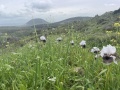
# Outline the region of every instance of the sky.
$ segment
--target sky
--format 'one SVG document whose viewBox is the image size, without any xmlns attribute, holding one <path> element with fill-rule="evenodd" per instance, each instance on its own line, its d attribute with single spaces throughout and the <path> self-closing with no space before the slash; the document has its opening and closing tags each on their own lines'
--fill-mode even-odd
<svg viewBox="0 0 120 90">
<path fill-rule="evenodd" d="M 26 23 L 28 21 L 34 18 L 41 18 L 51 23 L 63 20 L 68 18 L 82 16 L 86 16 L 93 17 L 98 14 L 99 15 L 101 15 L 105 13 L 105 12 L 112 11 L 116 10 L 120 8 L 120 0 L 0 0 L 0 26 L 7 26 L 22 25 Z"/>
</svg>

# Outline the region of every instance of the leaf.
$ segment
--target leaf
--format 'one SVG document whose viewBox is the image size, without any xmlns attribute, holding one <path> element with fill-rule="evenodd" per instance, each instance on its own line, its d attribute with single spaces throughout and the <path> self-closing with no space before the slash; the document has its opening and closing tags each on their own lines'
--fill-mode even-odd
<svg viewBox="0 0 120 90">
<path fill-rule="evenodd" d="M 107 71 L 107 69 L 105 69 L 101 71 L 98 75 L 99 76 Z"/>
</svg>

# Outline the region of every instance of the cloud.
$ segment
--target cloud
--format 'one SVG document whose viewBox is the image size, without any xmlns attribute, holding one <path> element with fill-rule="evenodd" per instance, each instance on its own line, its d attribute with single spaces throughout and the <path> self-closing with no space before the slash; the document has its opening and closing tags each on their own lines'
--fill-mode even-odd
<svg viewBox="0 0 120 90">
<path fill-rule="evenodd" d="M 114 10 L 118 9 L 119 7 L 120 0 L 115 0 L 113 3 L 113 0 L 94 0 L 89 1 L 89 0 L 56 0 L 17 0 L 12 0 L 12 2 L 9 0 L 1 0 L 0 5 L 0 23 L 6 23 L 6 25 L 9 21 L 9 23 L 16 22 L 14 23 L 21 22 L 22 22 L 26 20 L 30 20 L 32 18 L 42 18 L 47 20 L 51 22 L 52 19 L 53 23 L 55 21 L 59 21 L 70 17 L 81 16 L 93 16 L 97 14 L 101 15 L 107 11 Z"/>
<path fill-rule="evenodd" d="M 5 4 L 7 3 L 3 4 L 0 4 L 0 19 L 7 19 L 10 18 L 8 19 L 17 18 L 31 18 L 33 13 L 34 13 L 34 15 L 38 14 L 39 13 L 44 13 L 48 11 L 50 11 L 51 7 L 52 9 L 52 4 L 51 0 L 34 0 L 30 2 L 28 1 L 21 3 L 16 7 L 10 5 L 12 4 Z M 16 3 L 17 6 L 17 3 L 15 2 L 12 3 Z"/>
<path fill-rule="evenodd" d="M 11 19 L 16 18 L 20 18 L 24 17 L 28 14 L 28 16 L 30 15 L 28 13 L 30 13 L 30 11 L 27 11 L 25 7 L 19 8 L 15 8 L 15 9 L 9 6 L 1 4 L 0 7 L 0 19 L 9 19 L 7 18 Z"/>
<path fill-rule="evenodd" d="M 106 6 L 115 6 L 117 4 L 111 3 L 107 4 L 103 4 Z"/>
<path fill-rule="evenodd" d="M 25 3 L 25 8 L 26 6 L 28 10 L 29 9 L 32 10 L 30 9 L 35 10 L 41 12 L 45 12 L 50 10 L 52 6 L 52 4 L 51 0 L 38 0 L 40 1 L 37 0 L 35 1 L 34 1 L 30 3 Z"/>
<path fill-rule="evenodd" d="M 4 6 L 6 5 L 1 4 L 0 7 L 0 11 L 4 11 L 6 7 Z"/>
<path fill-rule="evenodd" d="M 18 17 L 22 17 L 22 14 L 18 12 L 14 13 L 15 12 L 7 12 L 1 11 L 0 14 L 0 18 L 5 19 L 11 18 L 10 19 Z"/>
</svg>

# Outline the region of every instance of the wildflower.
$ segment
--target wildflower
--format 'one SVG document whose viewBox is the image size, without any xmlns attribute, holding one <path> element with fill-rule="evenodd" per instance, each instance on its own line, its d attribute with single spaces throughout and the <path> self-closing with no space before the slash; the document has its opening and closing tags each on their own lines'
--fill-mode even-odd
<svg viewBox="0 0 120 90">
<path fill-rule="evenodd" d="M 91 52 L 95 53 L 96 54 L 101 50 L 97 47 L 93 47 L 91 50 Z"/>
<path fill-rule="evenodd" d="M 109 40 L 114 43 L 118 42 L 114 39 Z"/>
<path fill-rule="evenodd" d="M 120 32 L 117 32 L 118 35 L 120 35 Z"/>
<path fill-rule="evenodd" d="M 54 82 L 56 81 L 56 77 L 51 78 L 49 77 L 48 76 L 48 80 Z"/>
<path fill-rule="evenodd" d="M 91 50 L 91 52 L 95 54 L 95 59 L 97 59 L 100 55 L 99 56 L 100 49 L 97 47 L 93 47 Z"/>
<path fill-rule="evenodd" d="M 61 40 L 62 42 L 62 38 L 60 37 L 56 39 L 56 40 L 60 42 Z"/>
<path fill-rule="evenodd" d="M 42 40 L 45 44 L 46 40 L 45 36 L 41 36 L 40 38 L 41 42 Z"/>
<path fill-rule="evenodd" d="M 117 63 L 116 59 L 115 61 L 116 57 L 115 55 L 116 53 L 116 48 L 113 46 L 109 45 L 105 46 L 107 47 L 103 46 L 103 49 L 102 49 L 100 54 L 103 59 L 103 63 L 107 64 L 108 65 L 112 63 L 113 61 L 116 65 Z"/>
<path fill-rule="evenodd" d="M 111 34 L 113 32 L 111 31 L 106 31 L 107 34 Z"/>
<path fill-rule="evenodd" d="M 83 48 L 87 47 L 86 46 L 86 42 L 87 41 L 83 40 L 80 42 L 80 44 L 82 47 Z"/>
<path fill-rule="evenodd" d="M 114 27 L 120 27 L 120 23 L 114 23 Z"/>
<path fill-rule="evenodd" d="M 74 45 L 74 41 L 72 39 L 70 42 L 71 45 Z"/>
</svg>

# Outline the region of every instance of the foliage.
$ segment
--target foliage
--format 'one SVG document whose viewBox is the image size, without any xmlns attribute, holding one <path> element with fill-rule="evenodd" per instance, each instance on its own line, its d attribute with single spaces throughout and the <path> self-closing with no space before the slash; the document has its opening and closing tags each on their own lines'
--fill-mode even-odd
<svg viewBox="0 0 120 90">
<path fill-rule="evenodd" d="M 3 27 L 2 27 L 0 40 L 2 41 L 1 44 L 6 47 L 5 48 L 1 47 L 0 52 L 0 90 L 119 90 L 120 88 L 120 73 L 119 71 L 120 67 L 119 63 L 120 43 L 119 37 L 120 39 L 120 32 L 119 28 L 115 27 L 111 28 L 111 30 L 102 29 L 104 28 L 102 27 L 109 26 L 113 26 L 115 22 L 116 24 L 115 18 L 119 16 L 113 14 L 113 12 L 109 12 L 101 16 L 96 16 L 93 18 L 87 21 L 83 22 L 79 21 L 57 26 L 57 27 L 38 28 L 29 27 L 29 28 L 22 27 L 22 30 L 18 30 L 14 29 L 13 31 L 8 28 L 5 32 Z M 100 49 L 104 46 L 108 45 L 109 44 L 114 45 L 117 49 L 117 55 L 118 65 L 112 64 L 108 66 L 104 64 L 101 57 L 100 57 L 96 59 L 94 58 L 95 56 L 90 51 L 91 48 L 95 46 L 100 48 Z M 39 41 L 36 41 L 36 38 L 38 38 L 42 35 L 46 36 L 47 40 L 46 44 Z M 86 48 L 81 48 L 79 44 L 82 40 L 86 40 Z M 11 43 L 11 37 L 17 36 L 18 34 L 20 39 L 17 41 Z M 62 41 L 60 42 L 55 41 L 58 37 L 62 37 Z M 72 40 L 74 41 L 74 45 L 71 45 L 70 42 Z M 35 32 L 32 30 L 36 29 Z M 37 36 L 35 36 L 36 34 L 37 32 Z"/>
</svg>

